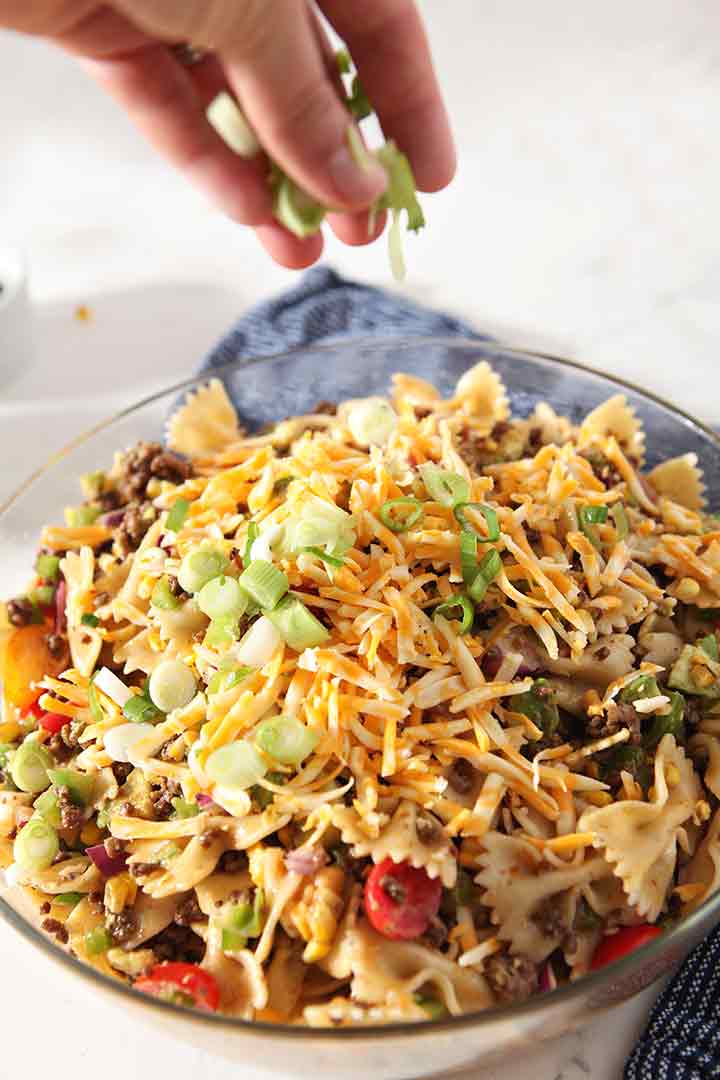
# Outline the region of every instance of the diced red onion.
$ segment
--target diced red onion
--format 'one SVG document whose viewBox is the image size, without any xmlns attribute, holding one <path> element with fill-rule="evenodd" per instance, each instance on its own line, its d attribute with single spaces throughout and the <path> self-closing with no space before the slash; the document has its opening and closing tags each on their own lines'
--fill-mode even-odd
<svg viewBox="0 0 720 1080">
<path fill-rule="evenodd" d="M 539 981 L 539 990 L 542 992 L 548 992 L 556 989 L 558 984 L 554 970 L 550 961 L 547 961 L 541 971 Z"/>
<path fill-rule="evenodd" d="M 100 516 L 99 522 L 106 527 L 113 528 L 120 525 L 126 512 L 126 508 L 120 508 L 108 512 Z"/>
<path fill-rule="evenodd" d="M 285 854 L 285 865 L 290 872 L 305 876 L 312 876 L 327 863 L 327 856 L 324 850 L 313 848 L 298 848 Z"/>
<path fill-rule="evenodd" d="M 196 794 L 196 802 L 202 809 L 206 809 L 214 805 L 212 797 L 208 795 L 203 793 Z"/>
<path fill-rule="evenodd" d="M 55 604 L 54 629 L 56 634 L 64 634 L 67 625 L 66 614 L 67 588 L 64 578 L 61 578 L 56 589 L 55 596 Z"/>
<path fill-rule="evenodd" d="M 541 659 L 537 650 L 528 637 L 521 632 L 511 632 L 500 639 L 489 649 L 482 661 L 482 670 L 486 678 L 494 679 L 506 655 L 511 652 L 521 653 L 523 660 L 516 674 L 521 678 L 535 673 L 542 669 Z"/>
<path fill-rule="evenodd" d="M 104 844 L 100 844 L 86 848 L 86 853 L 95 865 L 106 878 L 110 878 L 116 876 L 121 873 L 126 869 L 127 857 L 123 852 L 115 856 L 109 856 L 106 850 Z"/>
</svg>

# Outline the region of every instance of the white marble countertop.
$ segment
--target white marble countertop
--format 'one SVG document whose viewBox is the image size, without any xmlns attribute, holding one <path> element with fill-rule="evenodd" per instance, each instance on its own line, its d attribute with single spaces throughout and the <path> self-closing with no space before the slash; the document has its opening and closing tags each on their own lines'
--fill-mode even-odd
<svg viewBox="0 0 720 1080">
<path fill-rule="evenodd" d="M 710 421 L 717 417 L 720 256 L 718 245 L 720 149 L 712 137 L 720 98 L 720 11 L 711 0 L 606 0 L 605 5 L 509 0 L 503 4 L 422 2 L 459 139 L 461 169 L 449 191 L 426 200 L 429 229 L 408 241 L 408 293 L 423 301 L 450 308 L 513 344 L 545 347 L 642 383 Z M 34 43 L 0 36 L 0 65 L 6 90 L 0 100 L 0 246 L 19 245 L 28 257 L 35 312 L 35 355 L 9 379 L 0 373 L 0 498 L 65 440 L 116 409 L 190 371 L 200 355 L 247 305 L 293 283 L 293 274 L 273 266 L 245 232 L 224 220 L 151 155 L 125 120 L 68 59 Z M 6 1030 L 19 1033 L 6 1041 L 2 1061 L 9 1076 L 32 1063 L 32 1074 L 91 1079 L 102 1065 L 104 1080 L 151 1073 L 155 1063 L 178 1080 L 230 1079 L 231 1070 L 221 1061 L 137 1032 L 77 982 L 69 983 L 0 925 L 0 954 L 5 972 L 13 971 L 12 993 L 4 995 Z M 503 1080 L 616 1079 L 652 997 L 653 991 L 576 1036 L 501 1069 Z M 344 274 L 389 285 L 384 246 L 352 251 L 330 241 L 327 256 Z M 78 303 L 91 307 L 89 323 L 72 317 Z M 123 1057 L 106 1051 L 109 1030 Z M 41 1013 L 44 1037 L 33 1037 Z M 91 1022 L 76 1023 L 79 1008 Z M 72 1044 L 67 1059 L 56 1049 Z"/>
</svg>

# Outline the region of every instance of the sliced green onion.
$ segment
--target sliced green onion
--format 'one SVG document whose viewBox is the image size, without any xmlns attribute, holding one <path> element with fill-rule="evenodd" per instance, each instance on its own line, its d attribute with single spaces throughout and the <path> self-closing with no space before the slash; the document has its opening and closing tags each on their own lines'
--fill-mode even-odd
<svg viewBox="0 0 720 1080">
<path fill-rule="evenodd" d="M 273 609 L 287 592 L 289 587 L 287 576 L 270 562 L 263 560 L 255 559 L 239 578 L 239 585 L 250 597 L 256 604 L 265 609 Z"/>
<path fill-rule="evenodd" d="M 180 601 L 172 592 L 168 576 L 164 575 L 157 582 L 153 590 L 151 597 L 151 603 L 160 610 L 174 610 L 178 608 Z"/>
<path fill-rule="evenodd" d="M 258 785 L 252 788 L 251 794 L 255 802 L 262 811 L 274 802 L 274 793 L 266 788 Z M 265 779 L 275 785 L 280 786 L 285 782 L 286 778 L 285 774 L 277 772 L 268 772 Z"/>
<path fill-rule="evenodd" d="M 488 543 L 497 541 L 500 536 L 500 529 L 497 515 L 494 509 L 485 504 L 469 502 L 460 502 L 453 506 L 453 514 L 463 530 L 475 533 L 480 543 Z M 466 513 L 468 509 L 476 511 L 484 517 L 487 527 L 487 534 L 480 533 L 467 518 Z"/>
<path fill-rule="evenodd" d="M 177 532 L 182 528 L 188 513 L 190 506 L 190 502 L 183 498 L 178 498 L 170 509 L 168 513 L 165 525 L 167 531 L 173 532 Z"/>
<path fill-rule="evenodd" d="M 238 685 L 248 677 L 255 670 L 250 667 L 244 666 L 231 670 L 218 670 L 211 678 L 207 686 L 208 694 L 213 694 L 227 691 Z"/>
<path fill-rule="evenodd" d="M 88 686 L 88 702 L 91 714 L 96 723 L 104 721 L 104 713 L 101 707 L 94 681 L 94 675 Z"/>
<path fill-rule="evenodd" d="M 274 193 L 273 212 L 277 221 L 300 239 L 317 233 L 320 229 L 327 212 L 326 208 L 302 189 L 276 165 L 272 165 L 271 182 Z"/>
<path fill-rule="evenodd" d="M 89 499 L 95 498 L 104 492 L 106 481 L 106 476 L 104 472 L 100 471 L 94 471 L 82 475 L 80 479 L 80 484 L 84 495 Z"/>
<path fill-rule="evenodd" d="M 237 640 L 239 636 L 239 621 L 236 619 L 225 619 L 223 620 L 212 620 L 207 630 L 204 641 L 207 646 L 211 648 L 216 648 L 225 644 L 229 644 Z"/>
<path fill-rule="evenodd" d="M 206 114 L 208 121 L 228 146 L 239 156 L 245 159 L 251 159 L 259 152 L 261 148 L 256 136 L 242 110 L 234 98 L 225 91 L 221 91 L 213 100 L 206 110 Z"/>
<path fill-rule="evenodd" d="M 60 557 L 46 554 L 40 554 L 37 559 L 35 566 L 36 572 L 40 578 L 47 582 L 56 582 L 60 575 Z"/>
<path fill-rule="evenodd" d="M 211 754 L 206 762 L 205 771 L 213 782 L 224 787 L 237 790 L 245 790 L 257 784 L 269 769 L 251 742 L 247 741 L 238 741 L 222 746 Z"/>
<path fill-rule="evenodd" d="M 344 48 L 336 51 L 335 56 L 336 65 L 340 74 L 349 74 L 352 68 L 350 55 L 347 49 Z"/>
<path fill-rule="evenodd" d="M 190 802 L 180 797 L 175 797 L 170 800 L 175 813 L 176 818 L 181 819 L 187 819 L 198 815 L 200 811 L 198 803 Z"/>
<path fill-rule="evenodd" d="M 407 531 L 420 521 L 423 515 L 423 506 L 419 500 L 409 497 L 400 497 L 385 502 L 379 510 L 379 515 L 383 524 L 394 533 L 402 533 Z"/>
<path fill-rule="evenodd" d="M 351 113 L 357 121 L 361 121 L 372 114 L 373 108 L 361 84 L 357 75 L 355 75 L 352 80 L 350 95 L 346 98 L 346 104 Z"/>
<path fill-rule="evenodd" d="M 39 814 L 52 828 L 57 829 L 61 828 L 61 813 L 58 798 L 55 792 L 51 789 L 46 789 L 35 801 L 33 805 L 35 812 Z"/>
<path fill-rule="evenodd" d="M 150 699 L 154 705 L 164 713 L 169 713 L 186 706 L 192 701 L 197 691 L 197 684 L 195 676 L 187 664 L 178 660 L 167 660 L 159 664 L 151 674 L 148 690 Z"/>
<path fill-rule="evenodd" d="M 149 698 L 146 692 L 134 695 L 127 701 L 122 711 L 126 719 L 134 723 L 152 723 L 159 719 L 163 714 Z"/>
<path fill-rule="evenodd" d="M 592 543 L 595 548 L 600 549 L 600 541 L 594 528 L 595 525 L 606 523 L 608 515 L 608 510 L 607 506 L 586 505 L 578 508 L 578 519 L 581 530 L 588 540 Z"/>
<path fill-rule="evenodd" d="M 376 158 L 388 175 L 388 185 L 384 193 L 380 196 L 375 205 L 378 210 L 395 210 L 398 214 L 404 209 L 407 214 L 407 228 L 412 231 L 419 231 L 425 224 L 424 214 L 417 198 L 417 189 L 415 179 L 408 158 L 401 152 L 393 141 L 388 141 L 376 151 Z"/>
<path fill-rule="evenodd" d="M 60 846 L 56 831 L 40 816 L 33 816 L 23 827 L 18 834 L 14 842 L 13 853 L 14 860 L 22 870 L 30 873 L 39 872 L 49 867 L 58 853 Z"/>
<path fill-rule="evenodd" d="M 246 570 L 250 565 L 252 560 L 251 557 L 251 553 L 252 547 L 260 532 L 259 527 L 255 522 L 250 522 L 248 528 L 245 551 L 243 558 L 243 566 Z"/>
<path fill-rule="evenodd" d="M 373 397 L 354 402 L 350 407 L 347 414 L 347 425 L 355 442 L 360 446 L 365 447 L 376 445 L 380 446 L 385 444 L 394 430 L 397 423 L 397 416 L 389 402 L 385 398 Z"/>
<path fill-rule="evenodd" d="M 178 575 L 179 582 L 183 590 L 193 594 L 199 592 L 208 581 L 225 573 L 228 563 L 224 554 L 217 550 L 209 548 L 202 548 L 186 555 L 182 561 Z"/>
<path fill-rule="evenodd" d="M 9 743 L 0 743 L 0 769 L 6 770 L 11 755 L 14 749 L 13 745 Z"/>
<path fill-rule="evenodd" d="M 464 477 L 429 463 L 424 463 L 419 469 L 427 491 L 433 500 L 445 506 L 453 506 L 457 503 L 466 503 L 470 493 L 470 485 Z"/>
<path fill-rule="evenodd" d="M 511 709 L 526 716 L 538 727 L 542 730 L 545 736 L 553 735 L 559 724 L 559 715 L 558 708 L 555 702 L 555 691 L 548 685 L 547 679 L 536 679 L 529 691 L 516 695 L 512 698 Z"/>
<path fill-rule="evenodd" d="M 264 720 L 256 731 L 255 740 L 260 749 L 282 764 L 291 765 L 299 765 L 315 748 L 319 741 L 319 735 L 294 717 L 281 715 Z"/>
<path fill-rule="evenodd" d="M 159 850 L 154 853 L 153 859 L 162 865 L 165 866 L 180 855 L 182 849 L 178 845 L 173 842 L 169 842 L 161 847 Z"/>
<path fill-rule="evenodd" d="M 88 505 L 66 508 L 65 513 L 66 524 L 70 527 L 83 527 L 93 525 L 99 516 L 101 511 L 99 507 Z"/>
<path fill-rule="evenodd" d="M 287 596 L 272 610 L 265 613 L 287 644 L 293 649 L 299 652 L 319 645 L 330 637 L 329 632 L 299 598 L 292 596 Z"/>
<path fill-rule="evenodd" d="M 47 607 L 52 603 L 55 595 L 55 587 L 52 585 L 42 585 L 32 590 L 28 594 L 28 599 L 37 607 Z"/>
<path fill-rule="evenodd" d="M 235 578 L 222 575 L 211 580 L 201 589 L 197 597 L 197 602 L 200 610 L 212 620 L 238 619 L 246 611 L 248 600 L 247 594 Z"/>
<path fill-rule="evenodd" d="M 95 777 L 71 768 L 49 769 L 48 775 L 55 789 L 63 787 L 67 788 L 71 800 L 76 806 L 85 807 L 91 802 L 95 788 Z"/>
<path fill-rule="evenodd" d="M 443 1018 L 447 1015 L 447 1010 L 444 1004 L 436 998 L 416 993 L 414 997 L 415 1002 L 426 1012 L 430 1020 L 435 1020 Z"/>
<path fill-rule="evenodd" d="M 112 947 L 113 941 L 109 932 L 105 927 L 99 926 L 85 934 L 84 941 L 85 949 L 89 956 L 97 956 L 106 952 Z"/>
<path fill-rule="evenodd" d="M 238 904 L 231 908 L 227 914 L 222 936 L 222 948 L 226 951 L 239 951 L 246 947 L 248 938 L 258 938 L 262 932 L 263 927 L 264 893 L 262 889 L 257 889 L 253 904 L 245 903 Z"/>
<path fill-rule="evenodd" d="M 630 704 L 640 699 L 655 697 L 660 694 L 660 689 L 654 676 L 648 675 L 646 676 L 640 676 L 624 687 L 619 696 L 621 702 Z"/>
<path fill-rule="evenodd" d="M 493 549 L 488 551 L 479 564 L 477 574 L 469 590 L 470 596 L 475 603 L 479 603 L 484 598 L 488 587 L 499 573 L 502 567 L 502 561 L 497 551 Z"/>
<path fill-rule="evenodd" d="M 697 641 L 697 646 L 703 650 L 710 658 L 716 662 L 720 660 L 717 637 L 714 633 L 711 633 Z"/>
<path fill-rule="evenodd" d="M 685 700 L 682 694 L 672 690 L 669 695 L 670 699 L 670 711 L 663 715 L 655 714 L 651 727 L 643 737 L 643 745 L 653 747 L 667 734 L 671 734 L 678 738 L 683 730 L 685 707 Z"/>
<path fill-rule="evenodd" d="M 619 541 L 625 540 L 629 533 L 629 521 L 623 502 L 617 502 L 611 507 L 610 514 L 615 524 L 617 532 L 617 537 Z"/>
<path fill-rule="evenodd" d="M 278 546 L 282 557 L 290 557 L 311 546 L 321 548 L 338 557 L 342 557 L 355 543 L 356 538 L 354 517 L 334 504 L 317 496 L 312 496 L 303 503 L 298 513 L 286 523 L 282 541 Z"/>
<path fill-rule="evenodd" d="M 84 895 L 77 892 L 68 892 L 55 895 L 53 902 L 67 906 L 75 906 L 84 899 Z"/>
<path fill-rule="evenodd" d="M 95 615 L 91 613 L 84 613 L 81 617 L 81 624 L 87 626 L 94 628 L 98 626 L 101 620 Z"/>
<path fill-rule="evenodd" d="M 54 761 L 49 751 L 35 739 L 29 737 L 17 748 L 12 757 L 10 773 L 13 781 L 19 790 L 29 793 L 40 793 L 49 787 L 51 782 L 47 771 L 53 767 Z"/>
<path fill-rule="evenodd" d="M 463 594 L 458 593 L 453 595 L 438 605 L 434 611 L 433 616 L 441 615 L 450 620 L 460 620 L 460 634 L 465 634 L 471 629 L 474 619 L 474 607 L 469 598 Z"/>
<path fill-rule="evenodd" d="M 463 530 L 460 536 L 460 553 L 461 569 L 464 583 L 466 587 L 470 587 L 474 581 L 478 573 L 477 552 L 477 535 L 473 532 L 467 530 Z"/>
<path fill-rule="evenodd" d="M 311 554 L 325 563 L 336 568 L 342 568 L 344 564 L 344 560 L 329 554 L 318 547 L 314 546 L 309 546 L 302 549 L 303 552 Z"/>
</svg>

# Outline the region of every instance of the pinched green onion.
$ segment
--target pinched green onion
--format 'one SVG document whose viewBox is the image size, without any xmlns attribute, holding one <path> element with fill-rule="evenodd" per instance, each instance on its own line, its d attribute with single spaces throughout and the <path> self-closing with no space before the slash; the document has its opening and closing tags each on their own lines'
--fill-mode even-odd
<svg viewBox="0 0 720 1080">
<path fill-rule="evenodd" d="M 488 551 L 479 564 L 477 574 L 469 589 L 470 596 L 475 603 L 479 603 L 484 598 L 488 587 L 499 573 L 502 567 L 502 561 L 497 551 L 493 549 Z"/>
<path fill-rule="evenodd" d="M 48 868 L 52 863 L 60 848 L 57 832 L 40 816 L 33 816 L 23 827 L 18 834 L 14 842 L 13 853 L 14 860 L 23 871 L 31 873 L 38 872 Z"/>
<path fill-rule="evenodd" d="M 586 505 L 578 508 L 578 521 L 582 532 L 595 548 L 600 548 L 600 541 L 594 527 L 595 525 L 606 523 L 608 515 L 608 507 L 603 505 Z"/>
<path fill-rule="evenodd" d="M 441 615 L 450 620 L 460 620 L 460 634 L 465 634 L 471 629 L 474 619 L 474 607 L 469 598 L 463 594 L 458 593 L 453 595 L 441 603 L 435 608 L 433 616 Z"/>
<path fill-rule="evenodd" d="M 287 644 L 293 649 L 299 652 L 319 645 L 330 637 L 329 632 L 298 597 L 287 596 L 272 610 L 265 613 Z"/>
<path fill-rule="evenodd" d="M 261 148 L 256 136 L 242 110 L 234 98 L 225 91 L 221 91 L 213 100 L 206 110 L 207 120 L 229 147 L 242 158 L 251 159 L 259 152 Z"/>
<path fill-rule="evenodd" d="M 49 606 L 53 601 L 55 594 L 55 587 L 52 585 L 42 585 L 32 590 L 28 594 L 28 598 L 35 606 L 40 608 Z"/>
<path fill-rule="evenodd" d="M 260 532 L 259 527 L 255 522 L 250 522 L 248 527 L 245 551 L 243 557 L 243 566 L 246 570 L 250 565 L 252 560 L 251 555 L 252 547 Z"/>
<path fill-rule="evenodd" d="M 58 829 L 61 827 L 61 814 L 60 807 L 57 795 L 52 789 L 48 789 L 35 800 L 33 805 L 35 812 L 41 816 L 51 828 Z"/>
<path fill-rule="evenodd" d="M 186 706 L 193 700 L 197 690 L 197 685 L 195 677 L 188 665 L 178 660 L 167 660 L 159 664 L 151 674 L 148 690 L 150 699 L 154 705 L 164 713 L 168 713 Z"/>
<path fill-rule="evenodd" d="M 143 691 L 142 693 L 134 695 L 127 701 L 122 710 L 126 719 L 134 723 L 153 723 L 163 716 L 163 712 L 152 702 L 148 696 L 147 691 Z"/>
<path fill-rule="evenodd" d="M 83 527 L 92 525 L 97 519 L 101 512 L 99 507 L 88 505 L 66 508 L 65 513 L 66 524 L 70 527 Z"/>
<path fill-rule="evenodd" d="M 171 802 L 176 818 L 181 819 L 185 819 L 197 816 L 200 811 L 198 804 L 194 802 L 190 802 L 180 797 L 172 797 Z"/>
<path fill-rule="evenodd" d="M 238 741 L 221 746 L 208 757 L 205 767 L 205 772 L 214 783 L 234 790 L 245 790 L 257 784 L 267 773 L 268 768 L 253 744 L 248 741 Z"/>
<path fill-rule="evenodd" d="M 207 582 L 221 575 L 226 571 L 228 563 L 224 554 L 216 549 L 208 548 L 202 548 L 187 554 L 182 561 L 178 575 L 179 582 L 183 590 L 193 594 L 199 592 Z"/>
<path fill-rule="evenodd" d="M 288 577 L 270 562 L 257 559 L 252 561 L 250 565 L 242 574 L 239 579 L 239 587 L 260 607 L 266 609 L 273 609 L 287 592 L 289 587 Z"/>
<path fill-rule="evenodd" d="M 497 515 L 494 509 L 485 504 L 469 502 L 459 502 L 453 508 L 453 514 L 463 530 L 475 533 L 480 543 L 488 543 L 497 541 L 500 536 L 500 529 Z M 480 533 L 468 519 L 466 513 L 468 509 L 478 512 L 484 517 L 487 527 L 487 534 Z"/>
<path fill-rule="evenodd" d="M 300 239 L 314 234 L 318 232 L 326 215 L 326 208 L 305 192 L 279 168 L 273 164 L 271 175 L 271 183 L 274 193 L 273 212 L 277 221 Z"/>
<path fill-rule="evenodd" d="M 84 613 L 81 617 L 81 624 L 93 628 L 97 627 L 100 623 L 100 619 L 94 614 L 90 613 Z"/>
<path fill-rule="evenodd" d="M 407 531 L 420 521 L 423 515 L 423 506 L 419 500 L 409 497 L 401 497 L 386 501 L 379 510 L 379 515 L 383 524 L 394 533 L 401 533 Z"/>
<path fill-rule="evenodd" d="M 50 769 L 47 774 L 56 790 L 62 787 L 67 788 L 70 799 L 76 806 L 85 807 L 91 802 L 95 788 L 95 780 L 94 776 L 69 768 Z"/>
<path fill-rule="evenodd" d="M 477 537 L 474 532 L 463 530 L 460 536 L 460 553 L 461 569 L 464 583 L 466 587 L 470 587 L 474 581 L 478 573 L 477 552 Z"/>
<path fill-rule="evenodd" d="M 470 486 L 467 480 L 459 474 L 448 471 L 430 463 L 421 465 L 419 470 L 426 488 L 432 499 L 444 506 L 452 507 L 457 503 L 466 503 L 470 494 Z"/>
<path fill-rule="evenodd" d="M 335 58 L 337 69 L 340 74 L 349 74 L 352 69 L 351 60 L 349 52 L 345 47 L 335 52 Z"/>
<path fill-rule="evenodd" d="M 629 534 L 629 521 L 623 502 L 616 502 L 610 510 L 610 514 L 615 524 L 617 532 L 617 539 L 620 541 L 624 540 Z"/>
<path fill-rule="evenodd" d="M 173 595 L 168 576 L 165 575 L 159 579 L 154 587 L 151 597 L 151 603 L 160 610 L 176 610 L 180 602 L 177 596 Z"/>
<path fill-rule="evenodd" d="M 252 673 L 254 669 L 250 667 L 245 666 L 229 670 L 218 670 L 211 678 L 207 687 L 208 694 L 214 694 L 228 691 L 238 685 Z"/>
<path fill-rule="evenodd" d="M 407 230 L 418 232 L 425 224 L 425 218 L 417 196 L 417 188 L 413 172 L 408 159 L 398 148 L 394 141 L 388 141 L 376 151 L 376 158 L 388 175 L 388 185 L 385 191 L 378 199 L 376 205 L 378 210 L 394 210 L 398 215 L 404 210 L 407 215 Z"/>
<path fill-rule="evenodd" d="M 165 525 L 167 531 L 173 532 L 177 532 L 182 528 L 188 513 L 190 505 L 189 501 L 183 498 L 178 498 L 170 509 L 168 513 Z"/>
<path fill-rule="evenodd" d="M 57 581 L 60 575 L 60 557 L 47 554 L 40 554 L 37 559 L 35 566 L 36 572 L 40 578 L 44 581 L 53 583 Z"/>
<path fill-rule="evenodd" d="M 34 738 L 27 738 L 18 748 L 12 756 L 10 772 L 12 781 L 20 791 L 31 793 L 40 793 L 49 787 L 51 782 L 47 771 L 53 767 L 54 761 L 52 756 L 48 750 Z"/>
<path fill-rule="evenodd" d="M 697 641 L 697 646 L 703 650 L 710 658 L 716 662 L 720 660 L 717 637 L 714 633 L 711 633 L 702 638 Z"/>
<path fill-rule="evenodd" d="M 248 602 L 248 596 L 235 578 L 222 575 L 211 580 L 201 589 L 197 597 L 198 606 L 203 613 L 213 620 L 239 619 L 246 609 Z M 252 573 L 251 568 L 244 573 Z"/>
<path fill-rule="evenodd" d="M 258 747 L 281 764 L 290 765 L 299 765 L 315 748 L 319 741 L 319 735 L 293 716 L 280 715 L 264 720 L 256 731 L 255 740 Z"/>
<path fill-rule="evenodd" d="M 309 546 L 302 549 L 303 552 L 311 554 L 325 563 L 336 568 L 342 568 L 344 564 L 344 560 L 329 554 L 318 547 L 314 546 Z"/>
<path fill-rule="evenodd" d="M 104 926 L 99 926 L 85 934 L 84 941 L 85 949 L 89 956 L 97 956 L 106 952 L 112 947 L 113 941 L 109 932 Z"/>
</svg>

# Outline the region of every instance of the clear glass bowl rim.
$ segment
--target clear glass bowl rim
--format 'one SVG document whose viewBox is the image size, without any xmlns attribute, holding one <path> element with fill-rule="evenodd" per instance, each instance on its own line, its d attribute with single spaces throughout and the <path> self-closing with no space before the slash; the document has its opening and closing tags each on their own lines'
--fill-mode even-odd
<svg viewBox="0 0 720 1080">
<path fill-rule="evenodd" d="M 617 981 L 622 982 L 675 949 L 685 955 L 685 941 L 711 914 L 720 917 L 720 890 L 672 929 L 613 964 L 549 992 L 539 993 L 526 1001 L 435 1020 L 337 1028 L 315 1028 L 241 1019 L 182 1007 L 133 990 L 128 984 L 108 977 L 59 948 L 0 896 L 0 916 L 34 946 L 77 975 L 134 1003 L 195 1023 L 231 1029 L 245 1035 L 268 1035 L 296 1042 L 319 1040 L 329 1043 L 413 1035 L 421 1036 L 434 1031 L 456 1031 L 479 1028 L 533 1013 L 537 1015 Z M 586 374 L 597 375 L 621 389 L 626 389 L 665 409 L 702 432 L 720 450 L 720 434 L 684 410 L 629 380 L 551 353 L 511 347 L 499 341 L 459 336 L 403 337 L 368 336 L 325 344 L 315 343 L 274 354 L 238 359 L 214 367 L 144 398 L 98 423 L 56 452 L 0 504 L 0 518 L 5 516 L 33 483 L 75 449 L 123 419 L 164 398 L 172 398 L 225 373 L 275 361 L 299 359 L 307 352 L 348 353 L 358 349 L 398 350 L 440 345 L 448 348 L 493 349 L 527 359 L 548 362 Z"/>
</svg>

